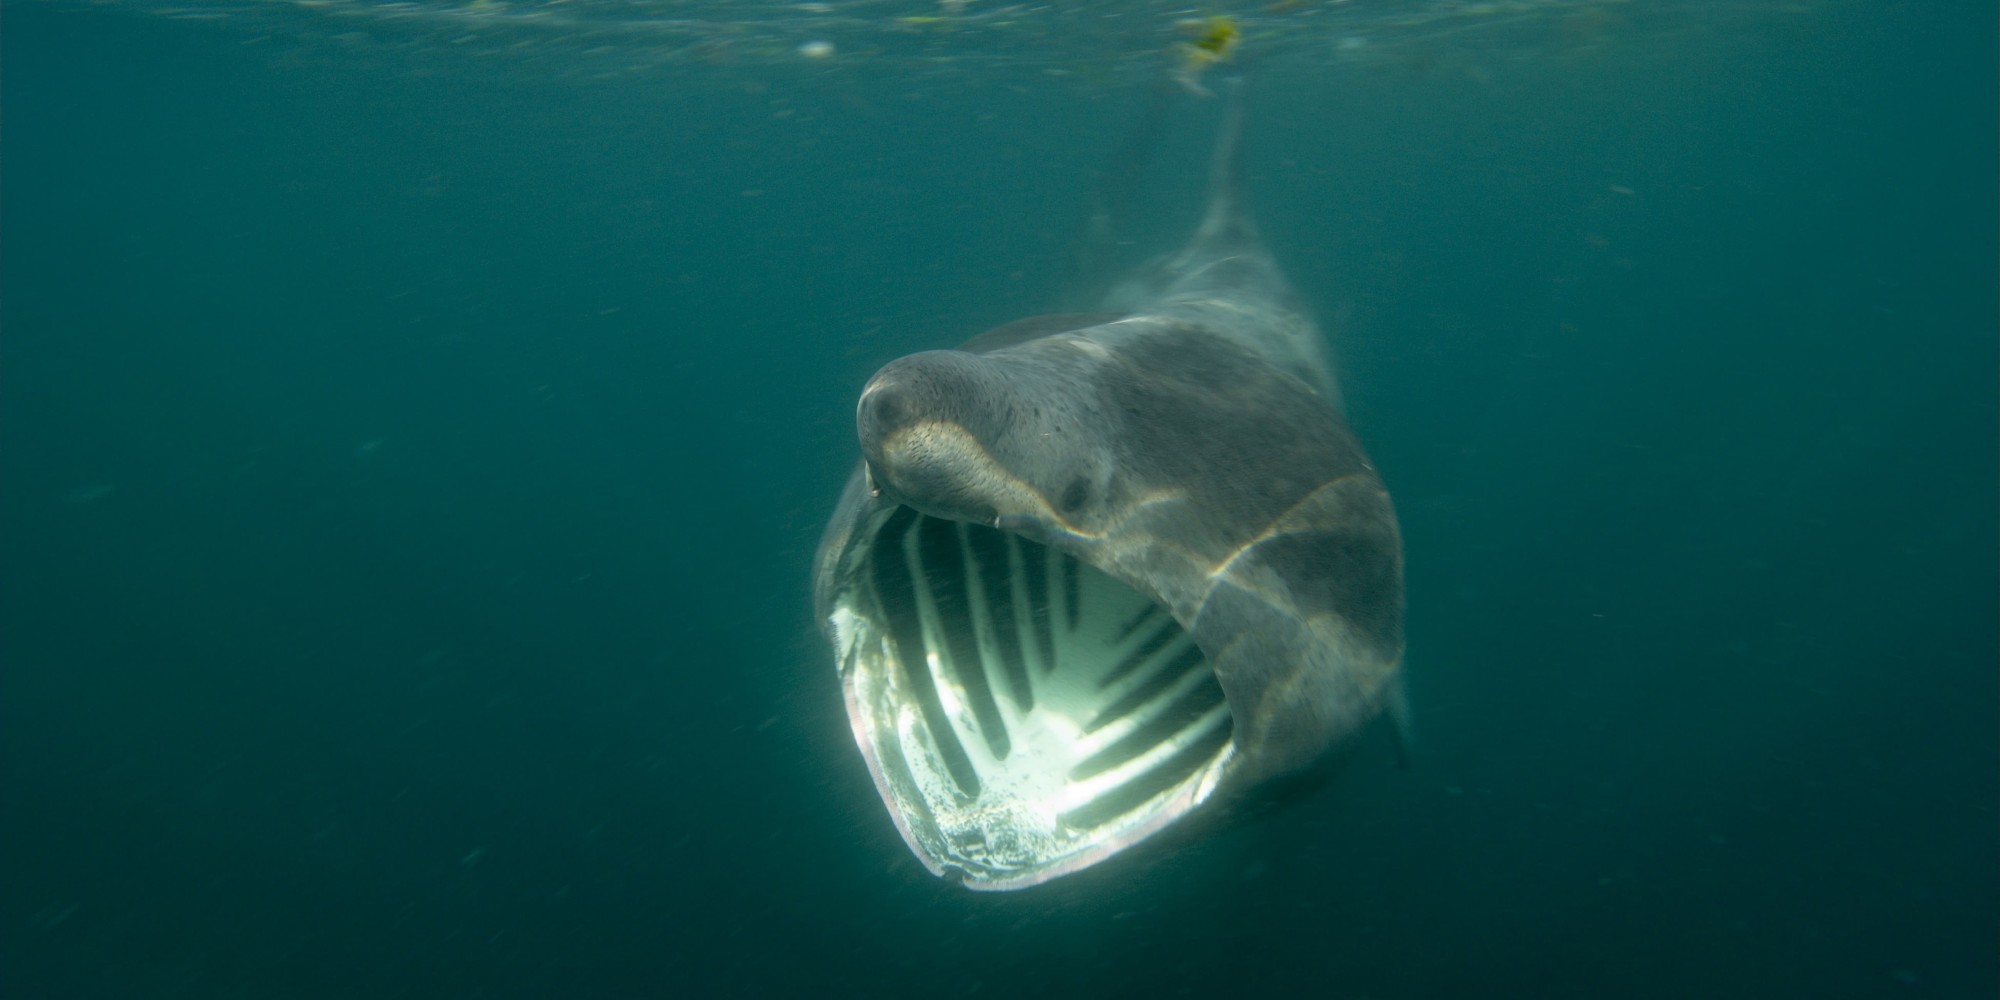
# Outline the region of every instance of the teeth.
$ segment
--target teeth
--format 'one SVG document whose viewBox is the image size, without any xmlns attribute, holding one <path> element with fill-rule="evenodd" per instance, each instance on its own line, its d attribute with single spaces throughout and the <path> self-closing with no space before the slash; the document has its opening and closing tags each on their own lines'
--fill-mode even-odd
<svg viewBox="0 0 2000 1000">
<path fill-rule="evenodd" d="M 854 618 L 875 625 L 884 640 L 856 658 L 856 727 L 886 771 L 884 789 L 918 849 L 935 867 L 957 869 L 973 884 L 1013 881 L 1029 884 L 1092 863 L 1147 834 L 1205 798 L 1230 748 L 1232 721 L 1220 687 L 1200 650 L 1166 611 L 1107 575 L 1059 552 L 985 526 L 941 520 L 900 507 L 879 527 L 866 568 L 875 614 L 856 606 Z"/>
</svg>

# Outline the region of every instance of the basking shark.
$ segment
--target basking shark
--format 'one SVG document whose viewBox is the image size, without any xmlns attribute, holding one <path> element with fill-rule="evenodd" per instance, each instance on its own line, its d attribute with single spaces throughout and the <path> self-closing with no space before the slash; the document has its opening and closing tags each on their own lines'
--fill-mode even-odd
<svg viewBox="0 0 2000 1000">
<path fill-rule="evenodd" d="M 893 822 L 924 866 L 976 889 L 1024 889 L 1102 862 L 1198 810 L 1214 810 L 1327 768 L 1375 717 L 1399 711 L 1404 593 L 1400 530 L 1385 486 L 1346 423 L 1325 342 L 1248 219 L 1237 185 L 1243 100 L 1237 87 L 1224 114 L 1205 215 L 1187 245 L 1124 280 L 1098 313 L 1041 316 L 1004 325 L 952 349 L 907 355 L 882 367 L 863 388 L 856 413 L 861 457 L 816 557 L 815 610 L 832 645 L 854 735 Z"/>
</svg>

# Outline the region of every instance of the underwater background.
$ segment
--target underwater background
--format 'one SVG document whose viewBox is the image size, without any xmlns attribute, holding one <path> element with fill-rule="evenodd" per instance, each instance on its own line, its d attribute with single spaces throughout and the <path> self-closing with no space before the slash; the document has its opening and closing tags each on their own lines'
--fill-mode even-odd
<svg viewBox="0 0 2000 1000">
<path fill-rule="evenodd" d="M 853 460 L 853 400 L 876 366 L 1063 303 L 1093 187 L 1130 198 L 1132 258 L 1168 248 L 1194 219 L 1217 102 L 1186 93 L 1143 178 L 1105 173 L 1201 9 L 1155 3 L 493 4 L 15 2 L 0 10 L 0 992 L 10 997 L 641 997 L 683 995 L 1546 997 L 1992 997 L 2000 986 L 2000 574 L 1996 574 L 1996 11 L 1992 3 L 1283 3 L 1236 10 L 1256 71 L 1246 178 L 1267 239 L 1333 338 L 1351 419 L 1397 499 L 1407 546 L 1413 761 L 1365 745 L 1331 783 L 1287 807 L 1156 843 L 1034 891 L 980 895 L 926 874 L 894 830 L 856 751 L 808 596 L 811 554 Z"/>
</svg>

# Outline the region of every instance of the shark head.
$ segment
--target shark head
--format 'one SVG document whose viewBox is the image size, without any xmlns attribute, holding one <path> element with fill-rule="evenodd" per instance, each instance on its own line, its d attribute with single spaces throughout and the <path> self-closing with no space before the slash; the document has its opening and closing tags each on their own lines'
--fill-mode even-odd
<svg viewBox="0 0 2000 1000">
<path fill-rule="evenodd" d="M 856 411 L 863 461 L 822 546 L 817 601 L 838 658 L 853 732 L 897 827 L 926 866 L 986 890 L 1031 886 L 1110 858 L 1212 801 L 1312 767 L 1350 739 L 1390 699 L 1401 654 L 1401 548 L 1386 493 L 1336 412 L 1316 389 L 1233 339 L 1169 316 L 1135 315 L 1070 329 L 1053 319 L 1033 338 L 983 337 L 964 350 L 923 352 L 890 362 L 866 384 Z"/>
</svg>

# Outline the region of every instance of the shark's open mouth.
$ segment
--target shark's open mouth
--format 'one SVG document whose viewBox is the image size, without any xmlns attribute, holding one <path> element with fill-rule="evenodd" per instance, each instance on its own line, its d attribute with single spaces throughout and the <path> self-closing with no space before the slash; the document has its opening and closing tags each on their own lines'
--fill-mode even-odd
<svg viewBox="0 0 2000 1000">
<path fill-rule="evenodd" d="M 972 888 L 1020 888 L 1089 866 L 1166 825 L 1210 797 L 1232 752 L 1233 717 L 1206 657 L 1167 610 L 1113 577 L 1054 549 L 989 527 L 940 519 L 898 506 L 868 521 L 831 614 L 851 720 L 881 791 L 911 847 L 935 872 L 959 872 Z"/>
</svg>

